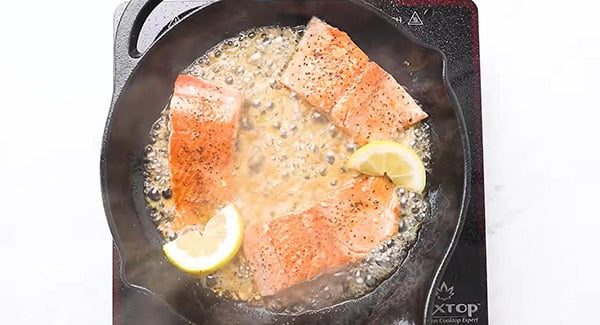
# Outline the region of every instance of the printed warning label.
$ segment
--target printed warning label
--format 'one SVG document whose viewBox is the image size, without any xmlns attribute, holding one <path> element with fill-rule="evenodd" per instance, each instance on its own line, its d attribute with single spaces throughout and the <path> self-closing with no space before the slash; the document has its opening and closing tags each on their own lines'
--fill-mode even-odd
<svg viewBox="0 0 600 325">
<path fill-rule="evenodd" d="M 417 12 L 415 10 L 412 15 L 408 22 L 408 25 L 413 26 L 422 26 L 423 24 L 423 22 Z"/>
</svg>

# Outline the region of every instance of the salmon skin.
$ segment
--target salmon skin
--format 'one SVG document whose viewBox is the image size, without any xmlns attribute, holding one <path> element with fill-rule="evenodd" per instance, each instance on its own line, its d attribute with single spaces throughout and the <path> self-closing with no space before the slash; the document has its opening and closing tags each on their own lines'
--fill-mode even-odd
<svg viewBox="0 0 600 325">
<path fill-rule="evenodd" d="M 245 232 L 243 251 L 253 270 L 255 283 L 260 294 L 264 296 L 271 295 L 281 290 L 314 278 L 324 273 L 330 272 L 363 258 L 381 242 L 396 234 L 399 214 L 399 202 L 392 183 L 382 177 L 374 177 L 358 176 L 339 189 L 330 193 L 327 198 L 303 212 L 290 214 L 273 219 L 267 222 L 250 225 Z"/>
<path fill-rule="evenodd" d="M 307 26 L 305 33 L 298 45 L 295 53 L 282 74 L 280 82 L 296 93 L 320 111 L 329 114 L 334 124 L 341 128 L 359 144 L 363 144 L 377 140 L 396 140 L 403 129 L 429 117 L 401 85 L 375 62 L 370 62 L 367 56 L 350 38 L 347 34 L 315 17 L 313 17 Z"/>
<path fill-rule="evenodd" d="M 237 133 L 240 110 L 243 100 L 242 94 L 237 90 L 219 86 L 191 76 L 179 75 L 176 80 L 169 113 L 170 121 L 169 166 L 174 204 L 178 215 L 173 223 L 173 230 L 177 231 L 188 225 L 203 225 L 212 217 L 216 208 L 230 199 L 231 193 L 227 185 L 233 169 L 233 154 L 235 140 Z"/>
</svg>

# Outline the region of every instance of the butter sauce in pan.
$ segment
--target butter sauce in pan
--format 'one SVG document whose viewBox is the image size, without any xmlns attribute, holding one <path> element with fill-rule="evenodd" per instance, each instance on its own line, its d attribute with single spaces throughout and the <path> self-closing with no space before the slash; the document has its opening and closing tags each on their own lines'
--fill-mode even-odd
<svg viewBox="0 0 600 325">
<path fill-rule="evenodd" d="M 238 207 L 247 229 L 246 234 L 250 231 L 259 232 L 262 227 L 279 218 L 303 213 L 336 193 L 343 193 L 348 184 L 372 184 L 366 177 L 344 167 L 347 160 L 360 144 L 338 122 L 281 83 L 280 79 L 292 58 L 305 31 L 304 26 L 293 27 L 260 27 L 243 32 L 218 44 L 181 73 L 227 88 L 236 89 L 242 94 L 243 102 L 240 109 L 233 148 L 231 175 L 228 186 L 236 188 L 231 201 Z M 347 264 L 312 275 L 305 280 L 272 290 L 265 289 L 265 283 L 258 287 L 254 266 L 245 255 L 246 247 L 229 263 L 212 274 L 201 276 L 203 284 L 218 294 L 230 299 L 243 301 L 275 311 L 300 312 L 306 309 L 318 309 L 361 296 L 373 290 L 394 272 L 406 256 L 416 237 L 421 223 L 431 217 L 424 196 L 388 184 L 383 187 L 389 194 L 389 200 L 397 202 L 398 208 L 392 236 L 374 244 L 372 248 L 358 259 L 349 259 Z M 149 144 L 146 149 L 145 180 L 145 195 L 158 229 L 168 241 L 191 229 L 202 231 L 202 223 L 186 224 L 173 200 L 172 176 L 169 167 L 169 143 L 172 130 L 168 106 L 152 128 Z M 423 122 L 399 130 L 393 139 L 414 149 L 428 168 L 431 155 L 429 126 Z M 323 247 L 325 257 L 331 249 Z"/>
</svg>

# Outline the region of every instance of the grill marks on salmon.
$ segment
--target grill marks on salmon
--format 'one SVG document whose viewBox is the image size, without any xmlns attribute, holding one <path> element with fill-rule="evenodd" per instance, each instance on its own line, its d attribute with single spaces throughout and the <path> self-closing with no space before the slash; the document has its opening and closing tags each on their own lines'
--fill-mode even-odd
<svg viewBox="0 0 600 325">
<path fill-rule="evenodd" d="M 317 109 L 325 113 L 329 113 L 334 124 L 341 128 L 359 144 L 363 144 L 377 140 L 395 140 L 403 129 L 421 121 L 428 116 L 405 89 L 388 73 L 375 62 L 370 62 L 367 56 L 350 38 L 347 34 L 329 25 L 317 18 L 313 18 L 309 23 L 294 55 L 282 75 L 281 82 L 288 88 L 297 93 Z"/>
<path fill-rule="evenodd" d="M 236 90 L 222 87 L 190 76 L 179 75 L 175 83 L 174 93 L 170 103 L 170 122 L 171 132 L 169 144 L 169 166 L 174 203 L 177 211 L 177 217 L 172 226 L 177 231 L 188 225 L 204 225 L 212 216 L 216 208 L 231 199 L 231 191 L 227 185 L 233 169 L 233 158 L 234 144 L 237 132 L 240 109 L 243 101 L 242 94 Z"/>
<path fill-rule="evenodd" d="M 330 193 L 327 198 L 305 211 L 279 217 L 262 224 L 252 224 L 245 232 L 243 251 L 254 271 L 254 279 L 259 292 L 264 296 L 271 295 L 281 290 L 314 278 L 324 273 L 330 272 L 363 258 L 379 243 L 393 236 L 397 231 L 399 204 L 393 184 L 383 177 L 371 177 L 359 176 L 346 184 L 341 188 Z"/>
</svg>

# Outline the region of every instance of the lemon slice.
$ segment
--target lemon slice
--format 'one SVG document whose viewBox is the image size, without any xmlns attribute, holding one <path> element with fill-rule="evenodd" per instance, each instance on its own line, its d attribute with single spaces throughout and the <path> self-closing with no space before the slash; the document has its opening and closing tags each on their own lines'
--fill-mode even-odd
<svg viewBox="0 0 600 325">
<path fill-rule="evenodd" d="M 191 231 L 164 245 L 163 250 L 169 261 L 183 271 L 194 274 L 205 273 L 214 271 L 220 268 L 229 262 L 238 252 L 242 243 L 243 235 L 243 222 L 237 208 L 234 205 L 230 204 L 223 208 L 214 216 L 208 221 L 202 234 L 197 231 Z"/>
<path fill-rule="evenodd" d="M 364 174 L 372 176 L 382 176 L 387 175 L 395 185 L 403 187 L 418 193 L 422 193 L 425 187 L 426 181 L 426 172 L 423 164 L 421 160 L 414 150 L 397 142 L 389 141 L 374 141 L 362 147 L 353 153 L 349 159 L 347 166 Z"/>
</svg>

